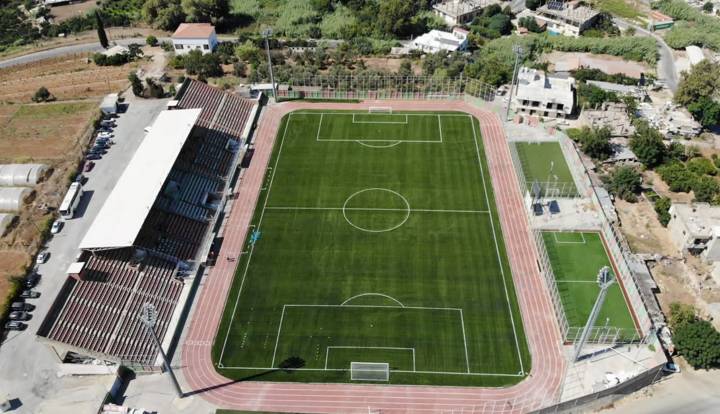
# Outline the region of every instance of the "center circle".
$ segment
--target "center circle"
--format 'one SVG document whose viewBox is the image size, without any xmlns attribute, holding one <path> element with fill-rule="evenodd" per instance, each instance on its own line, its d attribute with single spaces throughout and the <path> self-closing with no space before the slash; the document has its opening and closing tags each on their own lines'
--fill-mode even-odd
<svg viewBox="0 0 720 414">
<path fill-rule="evenodd" d="M 342 211 L 345 219 L 349 224 L 359 230 L 374 233 L 388 232 L 396 229 L 403 225 L 410 217 L 410 205 L 407 199 L 398 192 L 384 188 L 368 188 L 356 192 L 350 195 L 343 205 Z"/>
</svg>

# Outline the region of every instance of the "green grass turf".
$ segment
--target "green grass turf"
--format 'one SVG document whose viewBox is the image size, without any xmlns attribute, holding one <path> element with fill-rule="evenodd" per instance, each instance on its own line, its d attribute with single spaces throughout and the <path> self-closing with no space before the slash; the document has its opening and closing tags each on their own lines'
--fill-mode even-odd
<svg viewBox="0 0 720 414">
<path fill-rule="evenodd" d="M 564 194 L 568 196 L 577 196 L 578 194 L 570 171 L 558 142 L 542 142 L 538 143 L 516 142 L 515 144 L 519 158 L 528 188 L 530 190 L 533 182 L 539 182 L 544 192 L 547 191 L 548 181 L 552 187 L 558 188 Z M 554 180 L 557 175 L 557 184 Z"/>
<path fill-rule="evenodd" d="M 212 353 L 222 375 L 235 379 L 336 382 L 349 382 L 349 362 L 388 362 L 392 368 L 390 383 L 502 386 L 521 381 L 530 369 L 530 360 L 498 218 L 477 121 L 463 113 L 370 115 L 362 112 L 354 117 L 346 112 L 322 113 L 303 111 L 288 115 L 283 121 L 252 223 L 260 229 L 260 239 L 238 259 L 238 269 Z M 276 370 L 290 361 L 302 370 Z"/>
<path fill-rule="evenodd" d="M 570 327 L 581 328 L 585 325 L 599 292 L 599 288 L 596 282 L 598 271 L 604 266 L 612 266 L 599 233 L 593 232 L 549 232 L 543 232 L 543 237 L 557 283 L 561 299 Z M 608 317 L 608 326 L 622 328 L 628 332 L 625 338 L 631 336 L 637 331 L 619 283 L 615 282 L 609 289 L 604 305 L 595 326 L 604 326 Z"/>
</svg>

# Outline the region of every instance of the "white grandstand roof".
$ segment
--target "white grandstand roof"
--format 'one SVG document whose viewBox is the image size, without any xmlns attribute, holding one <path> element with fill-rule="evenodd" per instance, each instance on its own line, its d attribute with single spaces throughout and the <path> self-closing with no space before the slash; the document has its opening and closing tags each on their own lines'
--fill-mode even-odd
<svg viewBox="0 0 720 414">
<path fill-rule="evenodd" d="M 150 131 L 145 137 L 119 179 L 81 243 L 80 249 L 118 248 L 131 246 L 140 230 L 182 148 L 203 109 L 180 110 L 164 111 L 159 114 Z"/>
</svg>

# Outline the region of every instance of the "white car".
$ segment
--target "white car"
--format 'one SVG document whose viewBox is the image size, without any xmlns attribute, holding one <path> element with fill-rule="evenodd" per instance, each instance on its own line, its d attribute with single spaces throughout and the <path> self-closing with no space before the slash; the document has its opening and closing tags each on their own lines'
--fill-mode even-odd
<svg viewBox="0 0 720 414">
<path fill-rule="evenodd" d="M 112 133 L 103 131 L 103 132 L 98 133 L 97 136 L 99 138 L 113 138 L 113 134 Z"/>
<path fill-rule="evenodd" d="M 44 264 L 48 259 L 50 255 L 50 253 L 48 252 L 42 252 L 40 253 L 39 253 L 36 259 L 36 264 Z"/>
<path fill-rule="evenodd" d="M 64 224 L 64 222 L 63 221 L 58 219 L 59 220 L 55 220 L 52 225 L 50 230 L 51 234 L 56 234 L 60 232 Z"/>
</svg>

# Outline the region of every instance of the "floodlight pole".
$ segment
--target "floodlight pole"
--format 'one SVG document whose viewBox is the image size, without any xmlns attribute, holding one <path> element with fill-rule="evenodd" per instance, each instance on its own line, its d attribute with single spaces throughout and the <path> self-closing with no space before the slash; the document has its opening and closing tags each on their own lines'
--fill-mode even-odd
<svg viewBox="0 0 720 414">
<path fill-rule="evenodd" d="M 264 28 L 261 33 L 264 38 L 265 42 L 265 46 L 267 55 L 269 70 L 272 91 L 274 100 L 277 102 L 276 88 L 274 79 L 272 63 L 271 58 L 269 47 L 269 38 L 272 34 L 272 28 Z"/>
<path fill-rule="evenodd" d="M 168 372 L 177 394 L 179 398 L 183 398 L 184 395 L 171 367 L 171 366 L 158 338 L 154 328 L 157 320 L 157 312 L 154 305 L 151 303 L 147 302 L 143 304 L 140 319 L 148 330 L 161 356 L 166 369 Z"/>
<path fill-rule="evenodd" d="M 600 291 L 581 335 L 580 341 L 576 345 L 575 353 L 573 361 L 577 362 L 581 354 L 582 350 L 597 319 L 607 294 L 607 290 L 615 281 L 614 276 L 611 274 L 608 266 L 604 266 L 599 272 L 597 276 L 597 282 L 600 288 Z"/>
<path fill-rule="evenodd" d="M 506 112 L 506 120 L 509 120 L 510 107 L 511 105 L 513 92 L 516 79 L 517 70 L 519 59 L 523 52 L 523 48 L 517 44 L 513 44 L 513 51 L 515 55 L 515 60 L 512 79 L 510 87 Z"/>
</svg>

